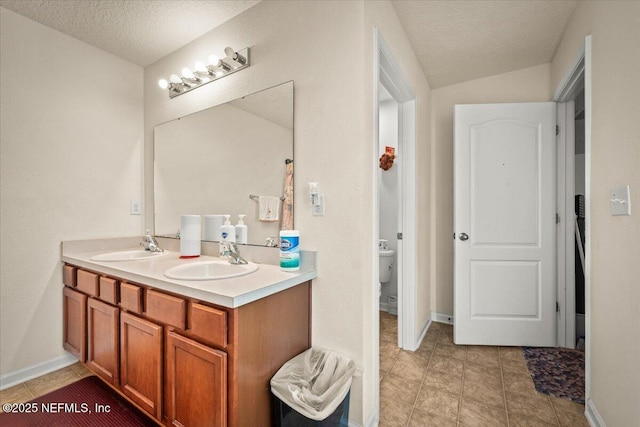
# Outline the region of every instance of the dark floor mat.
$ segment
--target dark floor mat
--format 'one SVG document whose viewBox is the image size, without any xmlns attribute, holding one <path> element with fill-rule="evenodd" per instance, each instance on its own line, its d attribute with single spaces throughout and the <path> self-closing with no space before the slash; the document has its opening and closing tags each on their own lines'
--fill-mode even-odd
<svg viewBox="0 0 640 427">
<path fill-rule="evenodd" d="M 585 362 L 583 351 L 557 348 L 545 348 L 523 347 L 525 359 L 537 391 L 552 396 L 566 398 L 578 403 L 584 404 L 585 388 Z"/>
</svg>

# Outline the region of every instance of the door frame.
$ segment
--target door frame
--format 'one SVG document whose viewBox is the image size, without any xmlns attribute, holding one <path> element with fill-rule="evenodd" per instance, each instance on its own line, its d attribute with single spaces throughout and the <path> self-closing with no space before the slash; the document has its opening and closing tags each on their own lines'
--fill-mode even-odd
<svg viewBox="0 0 640 427">
<path fill-rule="evenodd" d="M 592 44 L 591 35 L 587 35 L 572 64 L 567 70 L 564 77 L 559 84 L 554 94 L 554 102 L 565 103 L 573 99 L 583 78 L 584 83 L 585 111 L 585 248 L 585 345 L 585 400 L 587 404 L 586 412 L 589 412 L 591 391 L 591 243 L 591 127 L 592 105 Z M 560 312 L 564 317 L 560 317 L 564 331 L 558 330 L 558 336 L 564 336 L 566 345 L 566 338 L 571 334 L 575 335 L 575 301 L 568 302 L 567 298 L 575 295 L 575 280 L 569 283 L 559 275 L 558 279 L 559 299 L 561 284 L 568 289 L 564 294 L 564 304 L 560 303 Z M 565 214 L 561 219 L 558 234 L 562 234 L 567 246 L 573 246 L 574 234 L 573 217 L 570 221 L 565 211 L 569 208 L 573 212 L 573 196 L 570 203 L 567 196 L 569 190 L 573 191 L 573 181 L 570 186 L 558 187 L 559 201 L 564 201 Z M 573 158 L 566 157 L 566 161 L 557 165 L 559 171 L 568 176 L 569 172 L 563 168 L 570 168 L 572 177 L 574 172 Z M 562 265 L 566 268 L 569 264 L 573 265 L 574 259 L 567 261 L 567 252 L 558 252 L 558 266 Z M 566 138 L 559 140 L 561 144 L 566 143 Z M 563 204 L 559 202 L 558 207 L 562 208 Z M 565 153 L 569 146 L 564 146 Z"/>
<path fill-rule="evenodd" d="M 574 157 L 570 154 L 575 152 L 575 138 L 574 99 L 584 86 L 586 95 L 585 68 L 585 47 L 582 46 L 575 60 L 556 90 L 553 100 L 558 103 L 557 116 L 557 121 L 559 128 L 557 139 L 558 160 L 557 165 L 557 174 L 559 178 L 557 185 L 557 210 L 559 217 L 557 232 L 558 236 L 558 250 L 557 254 L 558 276 L 558 300 L 560 309 L 558 313 L 558 347 L 575 348 L 571 337 L 575 336 L 575 273 L 574 260 L 575 256 L 574 241 L 575 226 L 573 216 L 575 187 L 574 183 L 575 165 Z M 587 124 L 585 119 L 585 128 Z"/>
<path fill-rule="evenodd" d="M 374 49 L 373 56 L 373 132 L 371 165 L 376 165 L 378 161 L 379 135 L 378 88 L 381 83 L 398 103 L 398 141 L 399 153 L 403 158 L 397 160 L 401 166 L 401 188 L 400 207 L 403 238 L 398 245 L 399 262 L 398 268 L 398 346 L 404 349 L 414 351 L 418 348 L 420 339 L 416 333 L 416 247 L 417 214 L 416 208 L 416 96 L 401 68 L 378 28 L 373 28 Z M 373 184 L 372 197 L 374 207 L 371 252 L 373 260 L 373 274 L 374 284 L 379 282 L 379 258 L 378 251 L 379 229 L 378 167 L 372 167 L 372 180 Z M 372 295 L 374 335 L 372 345 L 372 351 L 374 355 L 374 396 L 375 414 L 379 417 L 380 400 L 379 395 L 379 295 L 376 288 Z"/>
<path fill-rule="evenodd" d="M 416 267 L 416 167 L 415 161 L 416 147 L 416 105 L 414 93 L 389 47 L 377 28 L 374 28 L 374 42 L 377 46 L 374 58 L 374 67 L 378 71 L 374 83 L 374 92 L 376 108 L 374 114 L 374 164 L 378 163 L 379 131 L 379 116 L 377 107 L 378 91 L 378 84 L 382 84 L 389 92 L 398 104 L 398 146 L 402 157 L 399 161 L 401 168 L 401 187 L 400 207 L 403 238 L 398 245 L 399 260 L 398 267 L 398 346 L 414 352 L 419 344 L 416 336 L 415 325 Z M 379 219 L 377 168 L 374 168 L 374 199 L 375 203 L 374 214 L 374 280 L 379 283 L 379 259 L 378 255 Z M 376 294 L 376 311 L 379 311 L 379 298 Z"/>
</svg>

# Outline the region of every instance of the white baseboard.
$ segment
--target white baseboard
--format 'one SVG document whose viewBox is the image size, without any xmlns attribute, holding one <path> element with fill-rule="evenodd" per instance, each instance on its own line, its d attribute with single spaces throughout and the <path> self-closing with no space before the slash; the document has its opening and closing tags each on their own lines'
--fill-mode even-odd
<svg viewBox="0 0 640 427">
<path fill-rule="evenodd" d="M 0 376 L 0 390 L 2 390 L 54 371 L 76 363 L 78 360 L 69 353 L 65 353 L 65 354 L 56 358 L 28 367 L 12 372 Z"/>
<path fill-rule="evenodd" d="M 443 323 L 453 325 L 454 319 L 453 315 L 433 312 L 431 314 L 431 320 L 435 322 Z"/>
<path fill-rule="evenodd" d="M 597 410 L 593 401 L 589 398 L 586 403 L 585 410 L 585 415 L 587 420 L 591 427 L 606 427 L 604 422 Z"/>
<path fill-rule="evenodd" d="M 364 424 L 364 427 L 375 427 L 377 426 L 379 421 L 378 418 L 377 414 L 379 413 L 379 410 L 372 412 L 369 417 Z M 361 427 L 359 424 L 349 421 L 348 425 L 350 426 L 348 427 Z"/>
<path fill-rule="evenodd" d="M 431 326 L 432 324 L 432 320 L 428 320 L 422 329 L 416 343 L 416 348 L 417 350 L 420 346 L 426 335 L 428 330 Z"/>
</svg>

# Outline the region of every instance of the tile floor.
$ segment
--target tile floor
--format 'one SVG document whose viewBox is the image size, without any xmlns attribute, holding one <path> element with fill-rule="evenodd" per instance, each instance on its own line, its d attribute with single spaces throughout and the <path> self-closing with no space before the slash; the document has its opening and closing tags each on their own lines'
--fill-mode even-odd
<svg viewBox="0 0 640 427">
<path fill-rule="evenodd" d="M 397 346 L 397 317 L 380 311 L 380 427 L 396 426 L 475 427 L 520 427 L 555 426 L 578 427 L 590 427 L 584 415 L 584 406 L 565 399 L 555 398 L 536 392 L 520 347 L 458 346 L 453 344 L 453 328 L 449 325 L 438 323 L 432 324 L 420 348 L 415 352 L 400 350 Z"/>
<path fill-rule="evenodd" d="M 554 398 L 536 392 L 520 348 L 507 347 L 457 346 L 452 343 L 453 331 L 450 325 L 433 323 L 418 352 L 401 351 L 397 346 L 397 318 L 385 312 L 380 312 L 380 396 L 381 402 L 380 427 L 400 426 L 469 427 L 518 427 L 557 426 L 576 427 L 589 426 L 584 415 L 584 406 L 565 399 Z M 92 373 L 86 368 L 78 363 L 1 391 L 0 403 L 12 403 L 25 402 L 76 381 Z"/>
<path fill-rule="evenodd" d="M 21 403 L 29 401 L 43 395 L 72 383 L 92 374 L 89 370 L 80 363 L 77 363 L 69 366 L 22 383 L 4 390 L 0 391 L 0 404 L 7 403 Z"/>
</svg>

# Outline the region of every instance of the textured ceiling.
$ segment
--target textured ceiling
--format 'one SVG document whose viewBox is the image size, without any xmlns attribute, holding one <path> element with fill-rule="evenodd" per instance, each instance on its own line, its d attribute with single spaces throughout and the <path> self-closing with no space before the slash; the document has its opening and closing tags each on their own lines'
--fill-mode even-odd
<svg viewBox="0 0 640 427">
<path fill-rule="evenodd" d="M 436 88 L 550 62 L 554 54 L 569 19 L 578 1 L 573 0 L 532 0 L 420 1 L 392 0 L 392 4 L 404 28 L 431 87 Z"/>
<path fill-rule="evenodd" d="M 550 62 L 567 23 L 576 5 L 577 0 L 421 0 L 392 0 L 393 5 L 427 77 L 431 87 L 435 88 Z M 0 5 L 6 8 L 144 67 L 167 55 L 254 5 L 259 1 L 162 0 L 0 0 Z"/>
<path fill-rule="evenodd" d="M 0 0 L 1 6 L 125 59 L 144 67 L 153 63 L 211 30 L 259 2 L 257 1 L 223 1 L 185 0 L 181 1 L 163 0 Z"/>
</svg>

